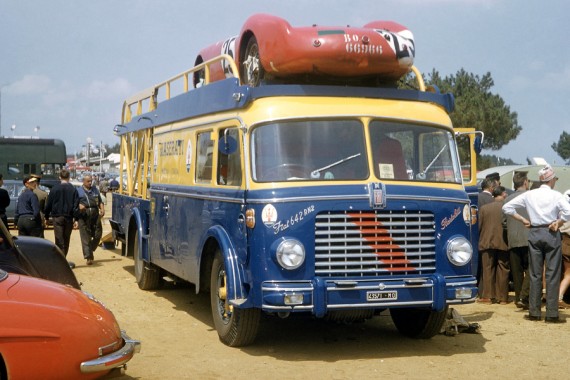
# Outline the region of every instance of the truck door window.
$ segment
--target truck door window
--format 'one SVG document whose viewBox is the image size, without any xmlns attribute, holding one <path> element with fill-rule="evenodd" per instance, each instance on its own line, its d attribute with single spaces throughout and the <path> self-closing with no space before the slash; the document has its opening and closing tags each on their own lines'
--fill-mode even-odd
<svg viewBox="0 0 570 380">
<path fill-rule="evenodd" d="M 219 185 L 240 186 L 242 180 L 241 157 L 241 153 L 239 141 L 239 132 L 237 128 L 230 129 L 224 129 L 220 130 L 218 138 L 218 153 L 217 180 Z"/>
<path fill-rule="evenodd" d="M 211 131 L 199 133 L 197 137 L 196 181 L 198 182 L 207 183 L 211 182 L 212 176 L 212 168 L 213 142 L 211 139 Z"/>
</svg>

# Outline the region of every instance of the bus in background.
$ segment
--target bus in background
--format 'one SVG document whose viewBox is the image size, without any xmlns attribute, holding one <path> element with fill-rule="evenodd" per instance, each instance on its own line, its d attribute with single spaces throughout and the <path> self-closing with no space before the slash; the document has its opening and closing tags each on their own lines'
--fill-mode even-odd
<svg viewBox="0 0 570 380">
<path fill-rule="evenodd" d="M 3 175 L 5 180 L 22 180 L 26 175 L 35 174 L 42 176 L 41 184 L 50 188 L 54 185 L 59 182 L 59 171 L 66 166 L 66 150 L 65 143 L 60 139 L 4 137 L 0 137 L 0 171 Z"/>
</svg>

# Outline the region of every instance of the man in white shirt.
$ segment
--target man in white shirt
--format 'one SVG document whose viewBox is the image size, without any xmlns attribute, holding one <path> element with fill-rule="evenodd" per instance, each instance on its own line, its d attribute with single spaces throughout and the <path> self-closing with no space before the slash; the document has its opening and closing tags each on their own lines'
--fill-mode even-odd
<svg viewBox="0 0 570 380">
<path fill-rule="evenodd" d="M 559 319 L 558 302 L 558 294 L 561 271 L 561 239 L 558 229 L 566 221 L 570 220 L 570 205 L 561 193 L 553 190 L 555 184 L 558 179 L 551 167 L 547 165 L 538 172 L 541 184 L 539 188 L 522 194 L 503 205 L 503 212 L 521 222 L 530 229 L 528 238 L 529 242 L 529 265 L 530 279 L 529 314 L 524 318 L 533 321 L 541 321 L 542 272 L 545 264 L 546 290 L 546 312 L 545 323 L 566 323 L 565 319 Z M 528 219 L 517 213 L 516 208 L 525 208 L 529 215 Z"/>
</svg>

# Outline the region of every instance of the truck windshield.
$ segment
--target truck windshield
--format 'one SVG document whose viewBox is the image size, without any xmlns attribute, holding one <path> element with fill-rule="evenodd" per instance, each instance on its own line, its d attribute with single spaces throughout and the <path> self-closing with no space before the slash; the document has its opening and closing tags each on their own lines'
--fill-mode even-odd
<svg viewBox="0 0 570 380">
<path fill-rule="evenodd" d="M 295 181 L 367 180 L 373 175 L 378 179 L 385 180 L 445 182 L 461 182 L 459 167 L 453 135 L 446 130 L 429 126 L 378 120 L 371 121 L 366 134 L 365 125 L 359 120 L 312 120 L 308 121 L 287 121 L 262 125 L 253 129 L 251 136 L 253 180 L 260 182 Z M 366 140 L 367 134 L 370 139 L 373 166 L 371 175 Z"/>
</svg>

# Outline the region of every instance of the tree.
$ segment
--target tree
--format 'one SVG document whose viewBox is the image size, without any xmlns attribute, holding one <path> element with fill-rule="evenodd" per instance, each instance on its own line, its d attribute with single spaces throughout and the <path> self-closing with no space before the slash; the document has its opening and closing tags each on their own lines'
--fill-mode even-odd
<svg viewBox="0 0 570 380">
<path fill-rule="evenodd" d="M 116 145 L 110 146 L 106 144 L 105 145 L 107 153 L 107 154 L 116 153 L 120 153 L 120 144 L 118 143 L 114 144 Z"/>
<path fill-rule="evenodd" d="M 494 84 L 491 74 L 487 73 L 481 77 L 466 72 L 463 68 L 454 76 L 449 76 L 442 79 L 437 71 L 433 70 L 426 83 L 439 87 L 441 92 L 454 94 L 456 100 L 454 112 L 450 116 L 455 127 L 472 127 L 485 133 L 484 149 L 497 150 L 517 137 L 522 129 L 518 122 L 516 112 L 511 112 L 510 108 L 499 95 L 494 94 L 490 91 Z"/>
<path fill-rule="evenodd" d="M 481 77 L 467 72 L 463 68 L 455 74 L 442 78 L 435 68 L 424 80 L 427 86 L 437 86 L 442 93 L 452 93 L 455 97 L 455 110 L 449 115 L 455 128 L 474 128 L 485 133 L 483 148 L 496 151 L 517 137 L 523 128 L 518 123 L 516 112 L 511 112 L 510 108 L 499 95 L 491 93 L 494 82 L 489 72 Z M 409 75 L 399 82 L 399 87 L 416 87 L 415 80 Z M 479 155 L 478 164 L 480 169 L 494 161 L 488 157 L 484 159 Z M 508 161 L 500 158 L 501 162 Z"/>
<path fill-rule="evenodd" d="M 569 164 L 570 164 L 570 135 L 566 132 L 562 132 L 557 143 L 556 142 L 551 145 L 552 149 L 563 159 Z"/>
</svg>

